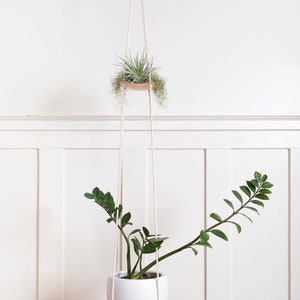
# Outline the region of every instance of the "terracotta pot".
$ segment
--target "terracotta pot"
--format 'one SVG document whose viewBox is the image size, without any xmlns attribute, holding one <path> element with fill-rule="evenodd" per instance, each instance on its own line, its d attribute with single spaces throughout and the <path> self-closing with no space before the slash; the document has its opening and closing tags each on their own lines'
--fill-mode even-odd
<svg viewBox="0 0 300 300">
<path fill-rule="evenodd" d="M 157 289 L 156 278 L 144 279 L 139 279 L 135 280 L 131 279 L 125 279 L 121 277 L 126 276 L 126 272 L 120 272 L 114 275 L 114 299 L 112 299 L 112 284 L 113 280 L 112 276 L 109 277 L 107 283 L 107 300 L 157 300 Z M 158 280 L 159 296 L 159 300 L 168 300 L 168 286 L 167 277 L 163 274 L 161 274 Z"/>
<path fill-rule="evenodd" d="M 154 84 L 152 81 L 151 85 L 149 82 L 145 83 L 131 83 L 124 81 L 120 82 L 120 84 L 121 86 L 129 89 L 138 91 L 147 90 L 149 89 L 149 85 L 151 89 L 152 87 L 153 89 Z"/>
</svg>

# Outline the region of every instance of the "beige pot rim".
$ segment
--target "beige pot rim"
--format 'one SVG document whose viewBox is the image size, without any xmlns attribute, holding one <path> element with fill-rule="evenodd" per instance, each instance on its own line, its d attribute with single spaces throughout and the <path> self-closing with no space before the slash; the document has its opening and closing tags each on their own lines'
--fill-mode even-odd
<svg viewBox="0 0 300 300">
<path fill-rule="evenodd" d="M 124 81 L 121 81 L 119 85 L 128 89 L 139 91 L 145 90 L 149 90 L 150 87 L 152 89 L 154 87 L 154 83 L 152 81 L 151 84 L 149 82 L 145 83 L 132 83 Z"/>
</svg>

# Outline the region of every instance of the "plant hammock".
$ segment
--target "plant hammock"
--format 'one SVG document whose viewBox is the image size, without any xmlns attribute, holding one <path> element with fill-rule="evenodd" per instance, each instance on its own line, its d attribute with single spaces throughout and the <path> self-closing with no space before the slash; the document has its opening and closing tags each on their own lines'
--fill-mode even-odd
<svg viewBox="0 0 300 300">
<path fill-rule="evenodd" d="M 126 223 L 130 223 L 130 213 L 122 214 L 123 201 L 122 197 L 123 183 L 123 147 L 124 125 L 124 107 L 127 89 L 143 90 L 147 90 L 150 122 L 151 155 L 152 177 L 152 188 L 155 231 L 152 237 L 156 241 L 160 239 L 158 232 L 157 207 L 155 180 L 154 151 L 153 119 L 152 110 L 152 91 L 155 96 L 158 103 L 161 105 L 165 102 L 167 95 L 164 79 L 157 73 L 157 68 L 153 66 L 153 59 L 149 57 L 146 25 L 146 21 L 144 0 L 140 0 L 141 7 L 144 41 L 144 48 L 141 54 L 137 53 L 135 57 L 130 54 L 128 49 L 129 45 L 130 28 L 132 13 L 133 0 L 130 0 L 127 34 L 124 58 L 120 58 L 120 65 L 121 69 L 115 78 L 112 82 L 113 90 L 116 94 L 121 96 L 121 107 L 120 130 L 118 180 L 118 190 L 117 201 L 114 206 L 118 208 L 113 214 L 119 215 L 115 220 L 116 227 L 115 238 L 115 251 L 114 272 L 122 269 L 122 256 L 120 244 L 121 236 L 125 237 L 121 229 Z M 155 250 L 150 252 L 156 252 L 155 266 L 156 264 L 156 277 L 159 277 L 159 260 L 158 247 L 155 247 Z M 130 260 L 130 254 L 129 237 L 126 242 L 127 252 L 127 271 L 129 270 L 128 265 L 128 260 Z M 135 272 L 138 264 L 131 271 Z M 126 275 L 132 278 L 132 273 Z M 135 247 L 139 245 L 137 243 Z"/>
<path fill-rule="evenodd" d="M 134 55 L 131 54 L 128 49 L 129 45 L 130 30 L 132 10 L 132 0 L 130 0 L 129 18 L 128 23 L 125 51 L 124 57 L 119 57 L 119 61 L 117 65 L 119 70 L 112 80 L 112 90 L 113 94 L 120 98 L 124 98 L 124 95 L 128 89 L 137 90 L 143 90 L 151 92 L 152 91 L 158 104 L 163 105 L 165 104 L 167 97 L 166 81 L 158 74 L 158 67 L 154 66 L 153 59 L 149 57 L 145 16 L 145 9 L 144 0 L 141 0 L 144 42 L 144 48 L 142 52 Z"/>
</svg>

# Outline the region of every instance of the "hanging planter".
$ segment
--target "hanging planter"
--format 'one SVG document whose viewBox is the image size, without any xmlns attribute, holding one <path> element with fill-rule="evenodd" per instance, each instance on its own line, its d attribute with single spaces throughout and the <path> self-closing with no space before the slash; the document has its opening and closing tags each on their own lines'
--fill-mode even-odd
<svg viewBox="0 0 300 300">
<path fill-rule="evenodd" d="M 138 90 L 147 90 L 151 89 L 159 105 L 163 105 L 167 98 L 167 93 L 165 80 L 157 73 L 157 68 L 153 66 L 153 59 L 149 59 L 145 52 L 140 55 L 138 54 L 134 57 L 130 55 L 120 58 L 120 61 L 118 65 L 120 69 L 116 76 L 112 80 L 112 91 L 116 96 L 121 97 L 123 88 L 127 89 Z"/>
<path fill-rule="evenodd" d="M 158 280 L 156 280 L 156 273 L 152 272 L 146 274 L 147 278 L 142 279 L 138 280 L 132 280 L 124 278 L 128 274 L 125 272 L 120 272 L 114 275 L 114 279 L 110 276 L 107 283 L 107 300 L 157 300 L 157 292 L 159 295 L 159 300 L 168 300 L 168 285 L 167 278 L 164 274 L 160 274 Z M 114 283 L 114 299 L 112 299 L 112 287 Z M 158 292 L 156 291 L 158 287 Z"/>
</svg>

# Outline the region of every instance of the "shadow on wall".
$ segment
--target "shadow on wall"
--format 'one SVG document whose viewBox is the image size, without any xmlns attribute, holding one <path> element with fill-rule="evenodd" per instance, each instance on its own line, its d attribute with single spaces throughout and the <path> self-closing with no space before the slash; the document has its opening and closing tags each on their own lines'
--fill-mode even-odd
<svg viewBox="0 0 300 300">
<path fill-rule="evenodd" d="M 99 93 L 100 92 L 96 88 L 83 86 L 82 83 L 79 85 L 67 86 L 56 87 L 50 90 L 46 91 L 42 97 L 40 102 L 37 111 L 41 112 L 41 115 L 61 115 L 65 116 L 76 115 L 89 115 L 94 114 L 96 115 L 104 111 L 105 104 L 112 106 L 111 103 L 113 100 L 111 95 L 107 91 L 107 95 Z"/>
</svg>

